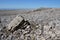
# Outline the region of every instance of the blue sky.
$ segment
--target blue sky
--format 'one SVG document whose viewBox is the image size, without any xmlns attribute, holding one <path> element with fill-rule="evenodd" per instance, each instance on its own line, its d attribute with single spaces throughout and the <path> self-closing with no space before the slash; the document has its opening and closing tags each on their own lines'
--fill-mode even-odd
<svg viewBox="0 0 60 40">
<path fill-rule="evenodd" d="M 38 8 L 43 7 L 56 8 L 60 8 L 60 0 L 0 0 L 0 9 L 14 9 L 27 8 Z"/>
</svg>

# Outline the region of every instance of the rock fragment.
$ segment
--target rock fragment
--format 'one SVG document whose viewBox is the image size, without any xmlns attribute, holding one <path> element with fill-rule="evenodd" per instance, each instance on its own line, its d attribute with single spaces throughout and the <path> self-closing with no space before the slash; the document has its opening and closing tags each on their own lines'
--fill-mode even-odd
<svg viewBox="0 0 60 40">
<path fill-rule="evenodd" d="M 8 25 L 7 30 L 11 31 L 12 32 L 13 32 L 19 29 L 25 29 L 27 27 L 28 28 L 30 26 L 27 26 L 31 24 L 26 20 L 25 21 L 23 17 L 18 15 L 18 16 L 15 17 Z"/>
</svg>

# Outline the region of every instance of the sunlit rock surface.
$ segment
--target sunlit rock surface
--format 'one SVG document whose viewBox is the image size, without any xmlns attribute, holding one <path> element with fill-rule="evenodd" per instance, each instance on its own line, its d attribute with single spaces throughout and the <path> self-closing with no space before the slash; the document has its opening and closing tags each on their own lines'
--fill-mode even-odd
<svg viewBox="0 0 60 40">
<path fill-rule="evenodd" d="M 21 12 L 21 10 L 17 10 L 16 12 L 16 10 L 12 11 L 7 10 L 9 11 L 0 11 L 0 40 L 60 40 L 60 8 L 42 8 L 40 9 L 34 10 L 30 11 L 32 10 L 29 11 L 25 10 L 27 11 L 22 10 Z M 12 32 L 14 33 L 11 33 L 7 31 L 6 32 L 5 26 L 6 28 L 8 23 L 9 24 L 13 19 L 14 17 L 15 19 L 16 15 L 18 15 L 18 14 L 24 17 L 25 19 L 29 21 L 29 23 L 31 23 L 30 27 L 28 26 L 27 25 L 26 29 L 17 29 L 19 30 Z M 3 13 L 3 14 L 2 15 L 2 13 Z M 4 16 L 4 14 L 5 14 L 5 15 Z"/>
</svg>

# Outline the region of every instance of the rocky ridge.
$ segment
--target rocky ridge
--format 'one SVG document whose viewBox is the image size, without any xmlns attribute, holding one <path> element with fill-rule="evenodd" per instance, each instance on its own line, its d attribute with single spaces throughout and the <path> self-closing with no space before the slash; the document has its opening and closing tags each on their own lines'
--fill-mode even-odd
<svg viewBox="0 0 60 40">
<path fill-rule="evenodd" d="M 33 10 L 28 12 L 22 13 L 24 14 L 20 13 L 19 12 L 19 15 L 23 16 L 26 20 L 28 20 L 31 25 L 29 26 L 31 27 L 27 26 L 26 29 L 19 29 L 16 31 L 12 33 L 5 31 L 7 30 L 3 27 L 7 26 L 8 22 L 9 24 L 11 20 L 12 22 L 12 19 L 16 17 L 16 15 L 5 16 L 4 14 L 4 16 L 0 16 L 0 22 L 1 20 L 0 25 L 0 40 L 60 40 L 60 9 L 56 8 L 50 8 L 46 9 L 38 9 L 40 10 L 36 9 L 38 10 Z M 3 30 L 2 31 L 2 29 L 3 29 Z M 18 15 L 18 14 L 17 14 L 17 15 Z"/>
</svg>

